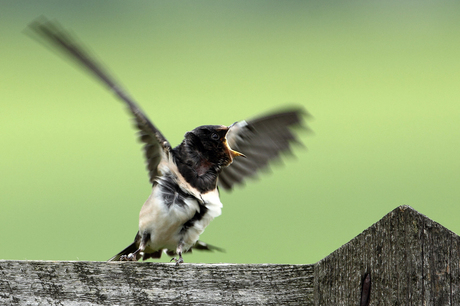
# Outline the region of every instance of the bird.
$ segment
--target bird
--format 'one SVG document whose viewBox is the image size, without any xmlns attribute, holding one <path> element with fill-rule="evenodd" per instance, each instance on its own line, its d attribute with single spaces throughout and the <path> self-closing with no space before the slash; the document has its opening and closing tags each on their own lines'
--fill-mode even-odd
<svg viewBox="0 0 460 306">
<path fill-rule="evenodd" d="M 267 167 L 271 161 L 279 159 L 281 153 L 292 153 L 292 145 L 296 143 L 301 144 L 296 129 L 307 129 L 303 119 L 310 114 L 302 107 L 292 107 L 276 111 L 247 120 L 241 120 L 229 125 L 203 125 L 185 133 L 184 138 L 180 144 L 173 147 L 165 137 L 140 108 L 138 104 L 92 55 L 86 49 L 80 41 L 66 30 L 56 21 L 51 21 L 43 16 L 29 24 L 28 29 L 30 35 L 44 43 L 52 46 L 72 58 L 109 88 L 126 105 L 134 120 L 143 149 L 152 190 L 150 195 L 140 210 L 138 231 L 133 242 L 127 247 L 107 261 L 137 261 L 141 259 L 160 258 L 163 253 L 170 255 L 177 265 L 184 263 L 182 254 L 193 250 L 222 250 L 199 240 L 199 237 L 212 220 L 222 213 L 222 204 L 219 196 L 220 188 L 231 191 L 236 184 L 244 184 L 245 179 L 256 176 L 259 171 Z"/>
</svg>

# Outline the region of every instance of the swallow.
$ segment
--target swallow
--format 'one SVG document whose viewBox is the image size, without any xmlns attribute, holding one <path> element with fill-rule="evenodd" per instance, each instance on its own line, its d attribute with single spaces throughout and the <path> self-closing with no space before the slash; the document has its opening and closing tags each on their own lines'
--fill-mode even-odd
<svg viewBox="0 0 460 306">
<path fill-rule="evenodd" d="M 142 143 L 152 190 L 151 194 L 141 208 L 139 216 L 139 228 L 133 243 L 114 256 L 108 261 L 134 261 L 151 258 L 160 258 L 164 252 L 173 257 L 177 265 L 183 263 L 182 254 L 193 249 L 204 250 L 213 250 L 218 249 L 199 240 L 200 236 L 213 219 L 221 215 L 222 205 L 219 195 L 219 188 L 230 190 L 237 184 L 242 184 L 246 178 L 253 177 L 271 161 L 278 159 L 281 153 L 292 153 L 292 143 L 300 143 L 294 128 L 306 128 L 303 118 L 309 114 L 300 107 L 275 112 L 249 120 L 238 121 L 228 126 L 222 125 L 204 125 L 187 132 L 179 145 L 173 147 L 161 132 L 148 118 L 135 101 L 88 51 L 73 37 L 57 23 L 43 17 L 29 24 L 31 34 L 58 49 L 75 60 L 101 81 L 120 99 L 125 103 L 134 119 L 139 138 Z"/>
</svg>

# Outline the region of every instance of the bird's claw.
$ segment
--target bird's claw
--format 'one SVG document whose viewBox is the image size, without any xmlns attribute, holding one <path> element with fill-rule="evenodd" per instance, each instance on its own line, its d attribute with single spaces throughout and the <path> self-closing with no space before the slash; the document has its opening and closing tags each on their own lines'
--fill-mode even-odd
<svg viewBox="0 0 460 306">
<path fill-rule="evenodd" d="M 174 257 L 170 260 L 170 262 L 175 261 L 176 265 L 177 266 L 178 266 L 182 263 L 184 262 L 182 257 L 178 257 L 180 258 L 178 259 Z"/>
</svg>

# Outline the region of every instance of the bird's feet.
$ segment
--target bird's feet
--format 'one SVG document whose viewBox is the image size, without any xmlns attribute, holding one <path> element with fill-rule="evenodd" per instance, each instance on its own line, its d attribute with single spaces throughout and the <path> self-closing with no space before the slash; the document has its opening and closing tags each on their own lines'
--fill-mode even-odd
<svg viewBox="0 0 460 306">
<path fill-rule="evenodd" d="M 178 266 L 185 261 L 183 260 L 182 255 L 182 245 L 183 247 L 182 243 L 179 243 L 178 247 L 177 245 L 176 254 L 180 255 L 179 256 L 179 258 L 174 257 L 170 260 L 173 261 L 173 259 L 176 263 L 176 266 Z"/>
<path fill-rule="evenodd" d="M 179 254 L 179 258 L 178 259 L 175 257 L 174 256 L 171 260 L 172 263 L 173 259 L 176 263 L 176 266 L 178 266 L 185 261 L 183 260 L 182 255 L 183 254 Z"/>
</svg>

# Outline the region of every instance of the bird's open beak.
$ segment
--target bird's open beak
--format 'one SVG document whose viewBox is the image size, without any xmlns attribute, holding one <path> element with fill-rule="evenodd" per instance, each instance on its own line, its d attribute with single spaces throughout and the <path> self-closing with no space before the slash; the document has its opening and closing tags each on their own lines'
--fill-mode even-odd
<svg viewBox="0 0 460 306">
<path fill-rule="evenodd" d="M 230 148 L 226 140 L 224 142 L 225 147 L 226 146 L 230 153 L 232 157 L 233 158 L 237 156 L 240 156 L 246 158 L 246 156 L 242 153 L 234 150 Z"/>
<path fill-rule="evenodd" d="M 237 157 L 235 156 L 240 156 L 246 158 L 246 156 L 242 153 L 232 149 L 230 147 L 228 144 L 226 137 L 225 135 L 225 139 L 224 137 L 223 142 L 225 146 L 228 150 L 232 158 Z M 227 127 L 227 132 L 234 126 L 236 122 Z"/>
</svg>

